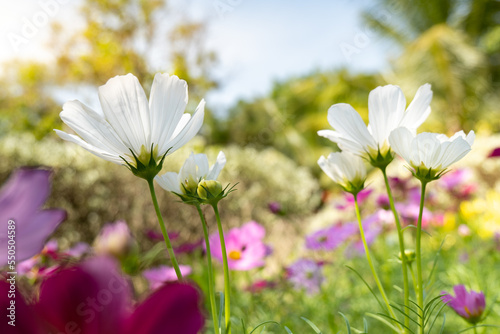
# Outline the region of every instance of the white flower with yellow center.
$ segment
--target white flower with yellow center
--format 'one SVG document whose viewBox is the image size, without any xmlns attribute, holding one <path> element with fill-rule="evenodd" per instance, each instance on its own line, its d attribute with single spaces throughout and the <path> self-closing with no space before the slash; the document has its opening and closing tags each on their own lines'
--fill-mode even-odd
<svg viewBox="0 0 500 334">
<path fill-rule="evenodd" d="M 155 178 L 159 185 L 166 190 L 181 195 L 193 195 L 197 194 L 199 184 L 201 181 L 208 182 L 216 180 L 226 163 L 226 158 L 222 150 L 218 155 L 215 164 L 211 167 L 209 167 L 208 157 L 204 154 L 191 154 L 186 160 L 178 173 L 172 172 L 168 172 Z"/>
<path fill-rule="evenodd" d="M 138 176 L 151 180 L 161 169 L 164 157 L 172 153 L 181 147 L 197 134 L 203 122 L 205 101 L 201 101 L 192 116 L 184 112 L 188 101 L 187 83 L 176 76 L 170 76 L 166 74 L 156 74 L 152 86 L 149 102 L 137 78 L 131 74 L 123 76 L 116 76 L 99 88 L 99 97 L 103 112 L 97 112 L 77 100 L 65 103 L 60 116 L 64 123 L 74 130 L 78 135 L 69 134 L 59 130 L 54 130 L 62 139 L 76 143 L 95 155 L 112 162 L 119 164 L 125 164 Z"/>
<path fill-rule="evenodd" d="M 318 159 L 318 164 L 321 168 L 332 180 L 340 185 L 344 190 L 353 194 L 356 194 L 363 189 L 367 174 L 366 166 L 362 158 L 346 152 L 336 152 L 330 154 L 326 159 L 323 155 Z"/>
<path fill-rule="evenodd" d="M 470 151 L 475 138 L 475 131 L 470 131 L 467 135 L 462 131 L 456 133 L 450 138 L 443 134 L 431 133 L 421 133 L 416 135 L 406 128 L 397 128 L 389 135 L 389 141 L 393 150 L 405 160 L 410 166 L 414 175 L 421 180 L 428 182 L 437 179 L 446 171 L 449 166 L 461 159 Z"/>
<path fill-rule="evenodd" d="M 433 95 L 430 84 L 425 84 L 419 88 L 413 100 L 406 109 L 406 100 L 399 86 L 389 85 L 376 88 L 370 92 L 368 101 L 369 117 L 369 123 L 367 127 L 360 116 L 351 105 L 343 103 L 332 105 L 328 111 L 328 121 L 335 130 L 320 130 L 317 134 L 336 143 L 341 149 L 370 160 L 374 166 L 385 166 L 392 160 L 393 156 L 388 140 L 390 132 L 399 127 L 405 127 L 415 132 L 418 127 L 426 120 L 431 111 L 429 106 Z"/>
</svg>

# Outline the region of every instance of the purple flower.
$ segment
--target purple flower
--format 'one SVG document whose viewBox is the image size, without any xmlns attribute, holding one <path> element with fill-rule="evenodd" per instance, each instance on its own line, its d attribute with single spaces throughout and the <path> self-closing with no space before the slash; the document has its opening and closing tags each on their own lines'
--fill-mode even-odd
<svg viewBox="0 0 500 334">
<path fill-rule="evenodd" d="M 144 271 L 143 275 L 148 281 L 151 289 L 156 289 L 162 286 L 164 283 L 169 282 L 177 281 L 177 278 L 174 267 L 163 266 L 158 267 L 149 269 Z M 189 275 L 192 271 L 190 266 L 183 265 L 179 265 L 179 268 L 183 277 Z"/>
<path fill-rule="evenodd" d="M 0 267 L 8 263 L 8 243 L 11 239 L 12 233 L 8 237 L 7 231 L 15 231 L 15 252 L 16 262 L 28 259 L 41 251 L 47 238 L 66 217 L 66 212 L 63 210 L 55 209 L 43 210 L 41 209 L 48 197 L 50 192 L 50 170 L 22 168 L 13 173 L 0 192 Z M 15 225 L 8 225 L 11 220 L 15 222 Z M 9 229 L 9 226 L 15 226 L 15 229 Z"/>
<path fill-rule="evenodd" d="M 275 202 L 270 202 L 268 205 L 269 210 L 274 214 L 282 214 L 282 208 L 280 203 L 273 201 Z"/>
<path fill-rule="evenodd" d="M 306 248 L 313 250 L 333 250 L 340 246 L 340 245 L 354 234 L 357 231 L 347 224 L 337 224 L 331 227 L 319 230 L 307 236 L 306 237 Z"/>
<path fill-rule="evenodd" d="M 287 278 L 292 284 L 296 289 L 305 289 L 308 294 L 313 294 L 319 292 L 320 287 L 324 280 L 324 277 L 322 272 L 322 268 L 319 264 L 312 260 L 308 259 L 299 259 L 287 268 Z"/>
<path fill-rule="evenodd" d="M 479 322 L 486 306 L 485 301 L 485 295 L 481 292 L 477 292 L 472 290 L 468 293 L 464 285 L 456 285 L 454 287 L 455 297 L 453 297 L 448 293 L 443 291 L 442 301 L 450 306 L 456 313 L 462 317 L 471 324 L 475 324 Z"/>
<path fill-rule="evenodd" d="M 470 182 L 472 175 L 471 170 L 467 169 L 457 169 L 442 176 L 439 180 L 440 185 L 446 190 L 450 192 L 455 198 L 462 200 L 468 199 L 477 189 L 477 184 Z"/>
<path fill-rule="evenodd" d="M 112 255 L 119 258 L 125 256 L 129 251 L 133 243 L 133 239 L 130 231 L 125 221 L 116 221 L 118 222 L 105 224 L 101 231 L 97 237 L 95 243 L 95 249 L 96 253 L 101 254 L 105 254 Z"/>
<path fill-rule="evenodd" d="M 64 333 L 99 334 L 112 333 L 133 334 L 137 333 L 150 334 L 163 333 L 166 327 L 171 333 L 196 334 L 203 328 L 204 319 L 199 307 L 200 295 L 192 285 L 175 283 L 165 285 L 153 293 L 136 307 L 133 306 L 131 289 L 127 281 L 120 273 L 117 265 L 111 258 L 97 257 L 86 261 L 74 267 L 61 270 L 49 276 L 41 285 L 38 302 L 32 306 L 27 306 L 20 293 L 16 293 L 16 319 L 29 319 L 30 321 L 16 321 L 16 327 L 9 326 L 6 321 L 0 322 L 0 333 L 28 333 L 38 334 L 45 333 Z M 0 306 L 7 308 L 10 301 L 7 292 L 10 288 L 10 283 L 0 280 Z"/>
<path fill-rule="evenodd" d="M 265 230 L 263 226 L 254 221 L 250 221 L 239 228 L 233 228 L 224 235 L 228 260 L 228 267 L 231 269 L 244 271 L 259 267 L 264 265 L 264 259 L 269 253 L 269 249 L 262 241 L 265 235 Z M 222 261 L 222 249 L 218 233 L 214 233 L 210 237 L 211 252 L 214 258 Z"/>
</svg>

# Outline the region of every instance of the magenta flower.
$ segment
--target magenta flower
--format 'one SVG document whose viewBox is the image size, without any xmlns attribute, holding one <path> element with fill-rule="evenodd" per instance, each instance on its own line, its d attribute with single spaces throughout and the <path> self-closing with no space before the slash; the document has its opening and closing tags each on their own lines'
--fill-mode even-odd
<svg viewBox="0 0 500 334">
<path fill-rule="evenodd" d="M 91 249 L 89 245 L 87 243 L 83 242 L 78 242 L 72 247 L 63 252 L 63 256 L 64 255 L 71 257 L 78 258 L 82 257 L 85 253 L 88 253 Z"/>
<path fill-rule="evenodd" d="M 491 158 L 500 157 L 500 147 L 499 147 L 497 148 L 496 148 L 491 152 L 490 153 L 488 156 L 488 158 Z"/>
<path fill-rule="evenodd" d="M 50 171 L 41 169 L 37 169 L 21 168 L 13 173 L 9 179 L 4 185 L 0 192 L 0 267 L 8 263 L 8 243 L 12 234 L 8 236 L 8 228 L 10 219 L 15 222 L 15 258 L 16 262 L 28 259 L 37 254 L 42 250 L 46 240 L 66 217 L 66 211 L 58 209 L 41 210 L 50 193 Z"/>
<path fill-rule="evenodd" d="M 271 202 L 268 205 L 269 210 L 274 214 L 283 214 L 282 207 L 280 203 L 275 201 Z"/>
<path fill-rule="evenodd" d="M 143 276 L 148 280 L 150 288 L 153 290 L 161 287 L 164 283 L 169 282 L 177 281 L 177 278 L 174 267 L 162 266 L 150 269 L 143 271 Z M 192 271 L 190 266 L 184 265 L 179 265 L 179 268 L 183 277 L 189 275 Z"/>
<path fill-rule="evenodd" d="M 344 209 L 354 208 L 355 205 L 354 200 L 354 196 L 350 193 L 345 193 L 344 196 L 343 203 L 337 204 L 335 207 L 340 210 L 346 210 Z M 363 189 L 357 194 L 358 204 L 360 205 L 369 197 L 372 192 L 372 189 Z"/>
<path fill-rule="evenodd" d="M 133 238 L 129 228 L 125 221 L 116 221 L 118 222 L 105 224 L 101 230 L 95 241 L 95 245 L 94 247 L 97 254 L 112 255 L 119 258 L 125 256 L 131 248 L 133 243 Z"/>
<path fill-rule="evenodd" d="M 269 249 L 262 241 L 265 235 L 265 230 L 263 226 L 254 221 L 250 221 L 239 228 L 234 228 L 228 231 L 225 235 L 226 250 L 228 257 L 228 266 L 230 269 L 244 271 L 263 266 L 265 257 L 269 254 Z M 212 256 L 222 262 L 222 250 L 218 234 L 214 233 L 209 238 Z"/>
<path fill-rule="evenodd" d="M 485 295 L 481 292 L 477 292 L 472 290 L 468 293 L 464 285 L 456 285 L 454 287 L 455 297 L 453 297 L 448 293 L 443 291 L 442 301 L 447 304 L 459 315 L 471 324 L 475 324 L 479 322 L 486 306 L 485 301 Z"/>
<path fill-rule="evenodd" d="M 295 289 L 302 290 L 300 289 L 305 289 L 308 294 L 313 294 L 319 292 L 321 285 L 324 281 L 324 277 L 322 271 L 322 267 L 316 262 L 312 260 L 308 259 L 299 259 L 287 268 L 287 279 L 291 282 Z"/>
<path fill-rule="evenodd" d="M 135 306 L 131 298 L 132 294 L 127 280 L 121 276 L 116 263 L 111 258 L 97 257 L 86 261 L 74 267 L 58 271 L 47 278 L 41 285 L 38 302 L 31 306 L 27 305 L 20 293 L 16 292 L 16 326 L 12 327 L 5 321 L 0 322 L 0 332 L 17 334 L 26 333 L 36 334 L 51 333 L 105 334 L 110 333 L 133 334 L 139 333 L 146 334 L 164 333 L 166 329 L 170 333 L 197 334 L 203 327 L 204 318 L 199 308 L 200 295 L 192 285 L 175 283 L 165 285 L 150 295 L 146 300 Z M 8 282 L 0 281 L 0 306 L 5 310 L 10 302 L 7 292 L 10 287 Z"/>
</svg>

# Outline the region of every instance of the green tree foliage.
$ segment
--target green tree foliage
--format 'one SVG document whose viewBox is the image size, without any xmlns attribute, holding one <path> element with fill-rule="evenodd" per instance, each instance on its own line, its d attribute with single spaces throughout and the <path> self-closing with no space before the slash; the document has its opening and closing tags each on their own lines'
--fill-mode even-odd
<svg viewBox="0 0 500 334">
<path fill-rule="evenodd" d="M 376 6 L 363 14 L 365 22 L 382 36 L 400 45 L 403 50 L 401 56 L 394 62 L 393 73 L 386 78 L 389 81 L 414 90 L 425 81 L 433 84 L 434 98 L 432 106 L 434 111 L 430 123 L 435 131 L 453 131 L 461 129 L 483 128 L 489 130 L 500 130 L 500 122 L 481 122 L 480 119 L 491 118 L 493 112 L 498 113 L 498 99 L 494 93 L 500 86 L 500 30 L 498 24 L 500 9 L 500 2 L 493 0 L 468 0 L 456 1 L 452 0 L 434 1 L 378 0 Z"/>
<path fill-rule="evenodd" d="M 293 159 L 303 165 L 315 167 L 318 156 L 332 150 L 334 144 L 316 134 L 318 130 L 330 128 L 326 117 L 328 108 L 335 103 L 345 102 L 349 103 L 367 118 L 367 96 L 372 89 L 382 83 L 381 78 L 373 75 L 357 74 L 351 74 L 346 69 L 336 71 L 312 73 L 303 77 L 292 78 L 283 82 L 275 83 L 271 93 L 267 96 L 251 101 L 241 101 L 234 107 L 230 111 L 224 133 L 217 136 L 223 140 L 240 145 L 261 148 L 268 146 L 273 146 Z M 331 147 L 327 151 L 324 147 Z"/>
<path fill-rule="evenodd" d="M 214 52 L 207 50 L 203 42 L 207 23 L 192 20 L 187 16 L 174 15 L 164 0 L 84 0 L 79 12 L 83 24 L 81 29 L 69 33 L 61 23 L 55 23 L 52 28 L 52 34 L 50 45 L 55 61 L 47 64 L 25 63 L 8 64 L 8 74 L 0 78 L 0 85 L 15 87 L 0 92 L 1 108 L 9 111 L 0 113 L 0 127 L 4 129 L 34 132 L 40 138 L 52 132 L 52 128 L 62 127 L 58 114 L 62 107 L 52 98 L 55 89 L 85 86 L 93 87 L 105 84 L 108 79 L 117 75 L 132 73 L 137 76 L 146 89 L 151 85 L 154 73 L 165 72 L 177 75 L 188 82 L 191 102 L 187 110 L 193 110 L 202 97 L 212 88 L 217 87 L 209 69 L 217 59 Z"/>
</svg>

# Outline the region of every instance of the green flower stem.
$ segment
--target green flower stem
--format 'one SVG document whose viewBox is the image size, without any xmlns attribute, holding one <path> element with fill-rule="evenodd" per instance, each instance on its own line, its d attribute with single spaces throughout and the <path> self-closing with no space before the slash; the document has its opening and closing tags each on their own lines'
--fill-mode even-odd
<svg viewBox="0 0 500 334">
<path fill-rule="evenodd" d="M 359 224 L 360 233 L 362 240 L 367 259 L 378 288 L 387 307 L 388 311 L 392 318 L 397 319 L 397 318 L 390 304 L 384 289 L 379 279 L 378 275 L 372 262 L 368 246 L 365 238 L 364 231 L 362 224 L 357 197 L 357 195 L 354 195 L 356 216 Z M 400 329 L 403 330 L 399 324 L 397 324 Z"/>
<path fill-rule="evenodd" d="M 231 334 L 231 328 L 229 327 L 230 319 L 230 289 L 229 272 L 226 247 L 224 239 L 224 235 L 219 213 L 217 206 L 217 204 L 213 204 L 212 206 L 216 217 L 221 245 L 221 247 L 223 258 L 224 280 L 224 285 L 225 311 L 225 324 L 227 329 L 227 334 Z"/>
<path fill-rule="evenodd" d="M 212 260 L 210 247 L 208 230 L 205 218 L 199 204 L 195 204 L 196 207 L 202 222 L 206 247 L 207 262 L 208 274 L 208 285 L 210 301 L 211 310 L 214 328 L 214 334 L 217 334 L 219 330 L 217 311 L 215 300 L 214 278 L 213 273 L 212 264 Z"/>
<path fill-rule="evenodd" d="M 404 303 L 405 307 L 404 308 L 405 316 L 404 322 L 406 327 L 409 327 L 409 323 L 410 319 L 409 310 L 410 305 L 409 298 L 409 281 L 408 274 L 407 261 L 405 253 L 405 246 L 404 237 L 399 216 L 395 208 L 394 201 L 385 168 L 380 168 L 383 174 L 390 205 L 392 211 L 395 219 L 397 230 L 402 263 L 403 283 Z"/>
<path fill-rule="evenodd" d="M 159 207 L 156 195 L 155 193 L 153 180 L 152 178 L 147 180 L 155 209 L 160 226 L 165 242 L 167 249 L 178 279 L 180 282 L 183 278 L 181 272 L 172 247 L 161 213 Z"/>
<path fill-rule="evenodd" d="M 417 228 L 416 243 L 416 252 L 417 274 L 417 302 L 420 309 L 419 311 L 421 316 L 419 320 L 420 320 L 420 326 L 419 333 L 424 334 L 424 321 L 423 312 L 424 306 L 422 270 L 421 255 L 421 244 L 422 220 L 424 204 L 425 197 L 425 193 L 427 182 L 421 181 L 422 185 L 421 190 L 421 196 Z"/>
<path fill-rule="evenodd" d="M 474 334 L 475 334 L 479 333 L 477 331 L 477 327 L 474 327 Z"/>
</svg>

